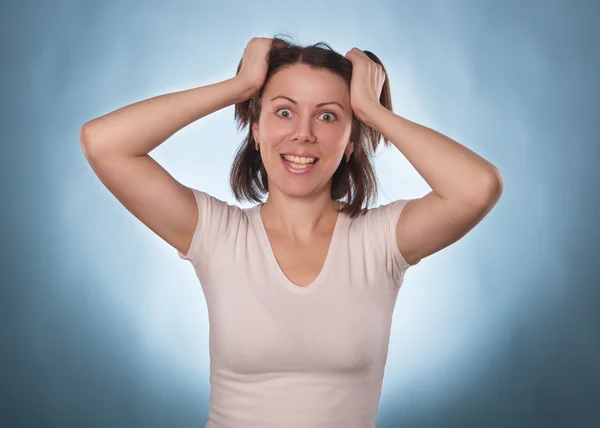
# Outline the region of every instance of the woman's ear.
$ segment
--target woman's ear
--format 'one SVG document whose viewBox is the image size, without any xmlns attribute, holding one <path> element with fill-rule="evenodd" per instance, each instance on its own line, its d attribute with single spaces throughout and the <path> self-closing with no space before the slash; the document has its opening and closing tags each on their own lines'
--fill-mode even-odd
<svg viewBox="0 0 600 428">
<path fill-rule="evenodd" d="M 346 147 L 344 154 L 347 156 L 351 155 L 353 153 L 354 149 L 354 142 L 352 141 L 350 141 Z"/>
<path fill-rule="evenodd" d="M 258 136 L 258 122 L 254 122 L 252 125 L 252 131 L 253 139 L 254 139 L 256 143 L 258 143 L 260 142 Z"/>
</svg>

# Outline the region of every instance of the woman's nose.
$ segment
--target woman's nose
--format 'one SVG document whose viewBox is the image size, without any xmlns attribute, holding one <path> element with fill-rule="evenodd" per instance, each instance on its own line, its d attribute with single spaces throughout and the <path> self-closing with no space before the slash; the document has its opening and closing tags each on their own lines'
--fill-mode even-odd
<svg viewBox="0 0 600 428">
<path fill-rule="evenodd" d="M 296 140 L 313 142 L 315 139 L 312 120 L 309 116 L 304 118 L 301 118 L 297 120 L 293 139 Z"/>
</svg>

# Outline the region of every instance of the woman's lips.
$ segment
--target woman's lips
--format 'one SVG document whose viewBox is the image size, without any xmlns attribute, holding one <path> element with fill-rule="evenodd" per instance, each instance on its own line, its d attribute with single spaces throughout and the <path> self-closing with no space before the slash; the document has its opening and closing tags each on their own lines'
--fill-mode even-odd
<svg viewBox="0 0 600 428">
<path fill-rule="evenodd" d="M 290 164 L 281 157 L 281 161 L 284 168 L 285 169 L 289 172 L 296 175 L 300 175 L 305 174 L 311 171 L 317 163 L 319 160 L 317 159 L 314 163 L 310 164 L 304 168 L 300 169 L 293 168 Z"/>
</svg>

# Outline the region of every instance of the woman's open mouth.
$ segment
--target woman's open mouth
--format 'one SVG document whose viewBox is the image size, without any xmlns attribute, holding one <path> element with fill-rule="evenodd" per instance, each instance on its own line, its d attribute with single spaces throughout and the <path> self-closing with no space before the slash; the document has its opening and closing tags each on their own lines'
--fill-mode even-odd
<svg viewBox="0 0 600 428">
<path fill-rule="evenodd" d="M 300 158 L 292 156 L 280 155 L 282 163 L 285 169 L 289 172 L 296 174 L 302 174 L 310 172 L 318 161 L 318 158 Z"/>
</svg>

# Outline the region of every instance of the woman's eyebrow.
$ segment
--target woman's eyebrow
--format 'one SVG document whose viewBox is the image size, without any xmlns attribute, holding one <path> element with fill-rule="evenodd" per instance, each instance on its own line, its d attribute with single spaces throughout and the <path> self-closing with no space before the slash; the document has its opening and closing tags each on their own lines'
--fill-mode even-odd
<svg viewBox="0 0 600 428">
<path fill-rule="evenodd" d="M 317 104 L 316 107 L 318 108 L 328 104 L 335 104 L 339 106 L 342 110 L 344 109 L 342 105 L 338 102 L 334 101 L 327 101 L 329 102 L 325 102 Z M 289 101 L 294 104 L 298 105 L 297 101 L 294 100 L 286 96 L 282 95 L 278 95 L 271 99 L 271 101 L 273 101 L 278 98 L 283 98 Z"/>
</svg>

